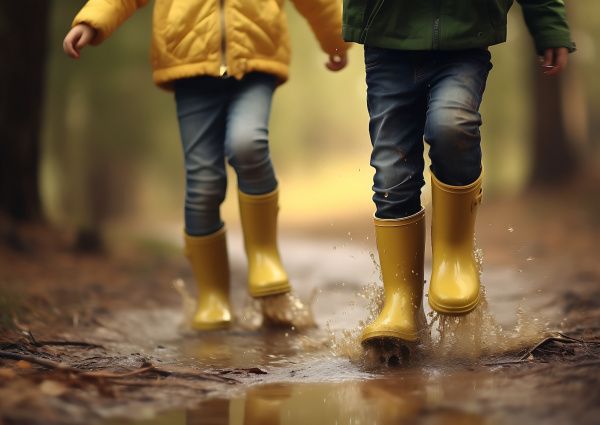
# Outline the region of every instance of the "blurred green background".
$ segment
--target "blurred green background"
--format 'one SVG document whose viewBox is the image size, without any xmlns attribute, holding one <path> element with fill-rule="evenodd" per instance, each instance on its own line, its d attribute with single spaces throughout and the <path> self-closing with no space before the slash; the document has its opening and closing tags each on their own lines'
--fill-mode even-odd
<svg viewBox="0 0 600 425">
<path fill-rule="evenodd" d="M 151 27 L 151 6 L 140 10 L 102 46 L 84 50 L 81 61 L 69 60 L 62 51 L 62 41 L 83 1 L 53 1 L 52 6 L 43 133 L 41 182 L 43 204 L 50 219 L 59 225 L 81 229 L 121 228 L 127 226 L 146 233 L 170 232 L 182 227 L 183 169 L 173 95 L 153 86 L 148 58 Z M 291 80 L 276 91 L 271 122 L 271 148 L 282 191 L 282 227 L 320 226 L 339 220 L 368 219 L 373 210 L 370 187 L 373 171 L 369 165 L 370 148 L 362 47 L 357 45 L 351 49 L 348 68 L 337 74 L 325 70 L 326 56 L 320 50 L 306 22 L 288 1 L 287 7 L 293 49 Z M 535 89 L 539 74 L 535 55 L 519 7 L 511 9 L 508 43 L 492 47 L 494 68 L 491 73 L 482 108 L 485 181 L 488 196 L 513 196 L 531 188 L 536 164 L 536 110 L 550 106 Z M 548 122 L 547 126 L 562 126 L 568 136 L 559 141 L 574 155 L 573 166 L 564 171 L 565 179 L 584 175 L 583 170 L 597 170 L 600 163 L 600 92 L 598 51 L 600 4 L 597 0 L 578 0 L 567 3 L 569 19 L 578 49 L 563 77 L 551 83 L 557 88 L 563 101 L 558 105 L 561 122 Z M 238 222 L 234 175 L 230 174 L 229 194 L 223 209 L 225 220 L 233 226 Z M 552 141 L 548 141 L 547 149 L 554 149 Z M 549 163 L 544 171 L 557 166 Z"/>
</svg>

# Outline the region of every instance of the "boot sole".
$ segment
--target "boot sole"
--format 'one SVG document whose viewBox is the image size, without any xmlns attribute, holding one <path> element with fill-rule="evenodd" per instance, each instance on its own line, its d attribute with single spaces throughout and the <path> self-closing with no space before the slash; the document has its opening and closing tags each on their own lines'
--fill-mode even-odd
<svg viewBox="0 0 600 425">
<path fill-rule="evenodd" d="M 277 295 L 287 293 L 291 291 L 291 287 L 289 282 L 282 282 L 278 283 L 272 284 L 262 286 L 262 284 L 259 289 L 255 289 L 249 288 L 250 295 L 254 298 L 260 298 L 268 296 Z"/>
<path fill-rule="evenodd" d="M 372 360 L 376 359 L 376 364 L 380 365 L 395 366 L 405 366 L 411 363 L 413 358 L 418 350 L 419 341 L 409 341 L 395 337 L 385 336 L 373 337 L 364 341 L 362 345 L 366 355 Z M 371 362 L 367 360 L 368 364 Z"/>
<path fill-rule="evenodd" d="M 231 321 L 220 321 L 218 322 L 206 322 L 200 323 L 196 322 L 192 323 L 192 328 L 196 330 L 202 331 L 206 331 L 226 329 L 230 327 L 231 325 Z"/>
<path fill-rule="evenodd" d="M 439 304 L 432 300 L 431 297 L 428 297 L 428 301 L 431 308 L 438 313 L 442 314 L 451 315 L 463 315 L 469 313 L 475 309 L 479 303 L 481 298 L 481 294 L 479 292 L 477 298 L 472 302 L 466 305 L 462 306 L 453 306 L 451 307 Z"/>
</svg>

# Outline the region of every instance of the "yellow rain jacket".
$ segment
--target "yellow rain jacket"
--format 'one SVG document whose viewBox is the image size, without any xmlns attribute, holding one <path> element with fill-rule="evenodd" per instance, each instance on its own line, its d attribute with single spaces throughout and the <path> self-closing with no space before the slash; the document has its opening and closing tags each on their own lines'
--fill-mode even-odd
<svg viewBox="0 0 600 425">
<path fill-rule="evenodd" d="M 153 20 L 153 29 L 151 58 L 154 81 L 160 86 L 168 88 L 173 80 L 201 75 L 217 76 L 228 75 L 239 79 L 249 72 L 258 71 L 275 75 L 282 81 L 287 80 L 290 60 L 290 47 L 286 16 L 283 7 L 284 0 L 155 0 Z M 297 9 L 309 22 L 323 50 L 331 55 L 345 51 L 347 48 L 341 37 L 341 6 L 339 0 L 293 0 Z M 149 0 L 89 0 L 75 18 L 73 26 L 84 22 L 97 30 L 97 34 L 92 44 L 97 45 L 107 38 L 140 7 L 144 6 Z"/>
</svg>

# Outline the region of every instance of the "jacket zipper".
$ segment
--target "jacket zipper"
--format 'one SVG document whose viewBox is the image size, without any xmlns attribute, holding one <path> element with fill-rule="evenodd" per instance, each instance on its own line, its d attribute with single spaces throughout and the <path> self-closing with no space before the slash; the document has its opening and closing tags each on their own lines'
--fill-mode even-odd
<svg viewBox="0 0 600 425">
<path fill-rule="evenodd" d="M 378 0 L 375 4 L 365 23 L 362 31 L 359 38 L 359 43 L 364 43 L 368 35 L 368 32 L 375 19 L 377 15 L 381 9 L 385 0 Z"/>
<path fill-rule="evenodd" d="M 226 41 L 227 43 L 226 31 L 225 6 L 226 0 L 218 0 L 219 4 L 220 19 L 221 37 L 221 62 L 219 70 L 219 75 L 224 78 L 228 77 L 227 58 L 227 48 Z"/>
<path fill-rule="evenodd" d="M 440 5 L 441 0 L 435 0 L 434 5 L 433 22 L 432 49 L 437 51 L 440 47 L 440 15 L 441 3 Z"/>
</svg>

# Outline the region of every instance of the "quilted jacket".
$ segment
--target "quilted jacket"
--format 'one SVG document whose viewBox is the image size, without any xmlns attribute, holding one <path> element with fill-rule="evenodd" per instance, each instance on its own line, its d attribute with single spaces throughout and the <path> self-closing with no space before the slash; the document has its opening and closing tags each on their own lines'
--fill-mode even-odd
<svg viewBox="0 0 600 425">
<path fill-rule="evenodd" d="M 239 79 L 249 72 L 258 71 L 276 75 L 283 83 L 288 77 L 290 46 L 284 0 L 155 0 L 154 8 L 151 59 L 154 80 L 160 86 L 168 88 L 173 80 L 200 75 L 221 76 L 225 74 Z M 341 2 L 337 0 L 293 0 L 297 9 L 308 21 L 325 53 L 335 54 L 348 49 L 341 37 Z M 75 18 L 73 24 L 86 23 L 98 31 L 92 44 L 99 44 L 107 38 L 128 18 L 139 8 L 145 5 L 149 0 L 89 0 Z"/>
</svg>

